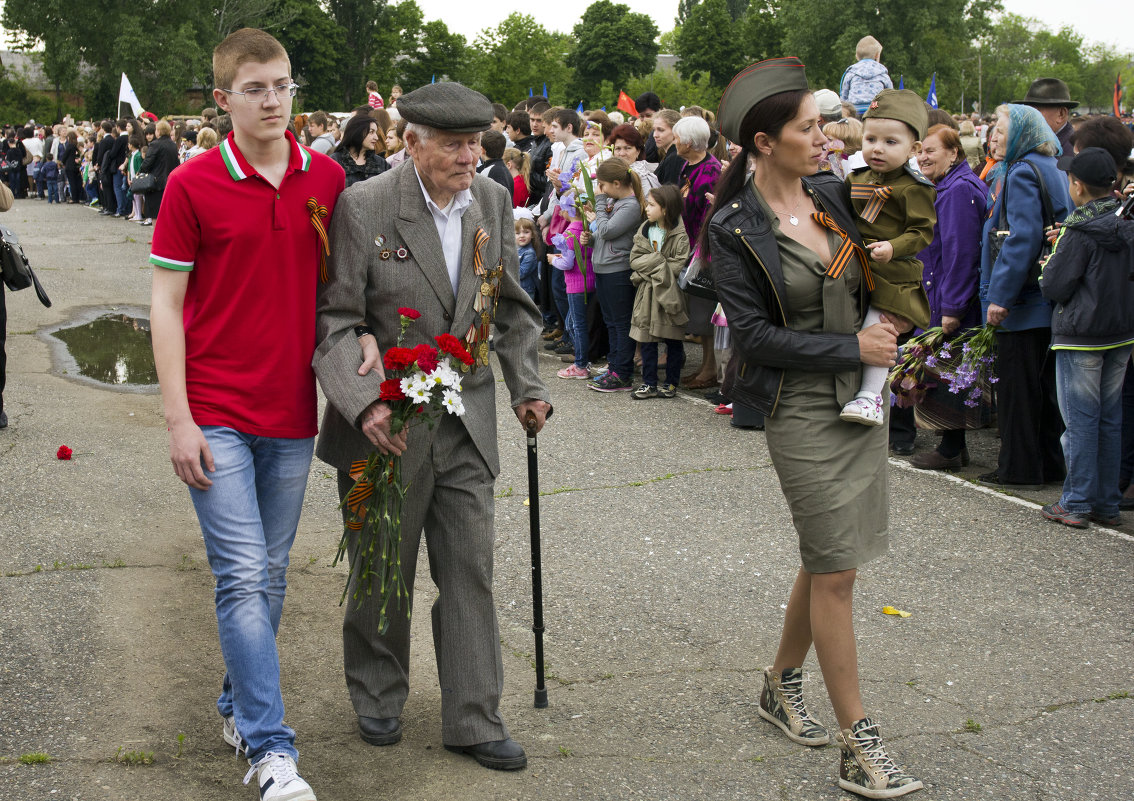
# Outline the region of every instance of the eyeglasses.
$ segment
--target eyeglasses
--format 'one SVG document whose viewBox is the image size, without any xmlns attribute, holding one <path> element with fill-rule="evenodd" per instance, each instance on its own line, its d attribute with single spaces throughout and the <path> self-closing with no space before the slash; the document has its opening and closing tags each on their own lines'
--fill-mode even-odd
<svg viewBox="0 0 1134 801">
<path fill-rule="evenodd" d="M 242 95 L 247 103 L 260 104 L 264 102 L 270 93 L 275 95 L 277 99 L 282 98 L 286 92 L 287 97 L 295 97 L 299 86 L 295 83 L 289 83 L 287 84 L 281 84 L 271 88 L 255 87 L 242 92 L 229 89 L 221 89 L 226 93 Z"/>
</svg>

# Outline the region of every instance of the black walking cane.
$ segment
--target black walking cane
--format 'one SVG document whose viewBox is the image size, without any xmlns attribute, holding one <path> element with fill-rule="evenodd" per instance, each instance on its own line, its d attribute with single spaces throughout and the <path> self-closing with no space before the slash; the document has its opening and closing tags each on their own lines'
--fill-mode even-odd
<svg viewBox="0 0 1134 801">
<path fill-rule="evenodd" d="M 535 636 L 536 682 L 534 701 L 534 708 L 548 708 L 547 690 L 545 684 L 545 671 L 543 641 L 544 628 L 542 602 L 542 570 L 541 566 L 539 500 L 537 450 L 536 433 L 538 423 L 535 413 L 529 410 L 525 417 L 525 426 L 527 433 L 528 479 L 530 521 L 533 610 L 533 632 Z"/>
</svg>

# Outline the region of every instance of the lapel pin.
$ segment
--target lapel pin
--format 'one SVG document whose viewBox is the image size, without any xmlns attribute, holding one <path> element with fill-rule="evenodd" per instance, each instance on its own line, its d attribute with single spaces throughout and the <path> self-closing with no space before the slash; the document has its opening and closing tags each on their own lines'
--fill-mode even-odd
<svg viewBox="0 0 1134 801">
<path fill-rule="evenodd" d="M 385 245 L 387 240 L 385 235 L 379 234 L 374 240 L 375 245 L 380 248 L 383 248 Z"/>
<path fill-rule="evenodd" d="M 400 261 L 404 261 L 408 258 L 409 254 L 407 249 L 403 246 L 398 248 L 395 255 L 396 260 Z"/>
</svg>

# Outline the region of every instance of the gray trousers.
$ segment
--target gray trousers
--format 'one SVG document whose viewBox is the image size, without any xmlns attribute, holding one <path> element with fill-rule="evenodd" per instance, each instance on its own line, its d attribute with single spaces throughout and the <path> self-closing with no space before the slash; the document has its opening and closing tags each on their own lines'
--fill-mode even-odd
<svg viewBox="0 0 1134 801">
<path fill-rule="evenodd" d="M 432 607 L 432 628 L 442 701 L 442 736 L 444 744 L 458 746 L 508 738 L 509 734 L 498 710 L 503 688 L 503 670 L 499 633 L 492 590 L 494 527 L 494 479 L 461 422 L 447 414 L 438 424 L 423 462 L 415 458 L 414 474 L 401 477 L 410 484 L 402 511 L 402 568 L 411 603 L 421 534 L 425 535 L 431 577 L 439 593 Z M 352 703 L 358 716 L 381 718 L 400 717 L 409 689 L 410 621 L 393 600 L 388 608 L 390 623 L 385 636 L 377 635 L 377 593 L 360 607 L 348 594 L 343 629 L 345 675 Z M 338 471 L 340 500 L 354 484 L 346 472 Z M 409 447 L 424 446 L 425 427 L 411 431 Z"/>
</svg>

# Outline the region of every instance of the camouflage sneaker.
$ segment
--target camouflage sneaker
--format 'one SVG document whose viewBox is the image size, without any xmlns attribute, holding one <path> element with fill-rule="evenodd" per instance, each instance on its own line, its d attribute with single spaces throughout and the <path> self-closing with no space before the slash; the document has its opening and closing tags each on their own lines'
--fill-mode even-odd
<svg viewBox="0 0 1134 801">
<path fill-rule="evenodd" d="M 921 781 L 904 773 L 887 754 L 881 741 L 878 726 L 868 718 L 863 718 L 836 735 L 841 748 L 839 787 L 845 790 L 869 798 L 890 798 L 900 796 L 924 788 Z"/>
<path fill-rule="evenodd" d="M 780 728 L 790 740 L 797 743 L 815 747 L 828 744 L 830 740 L 828 731 L 812 717 L 805 707 L 802 695 L 803 674 L 801 668 L 790 668 L 778 673 L 770 667 L 764 669 L 764 685 L 760 698 L 759 715 Z"/>
</svg>

